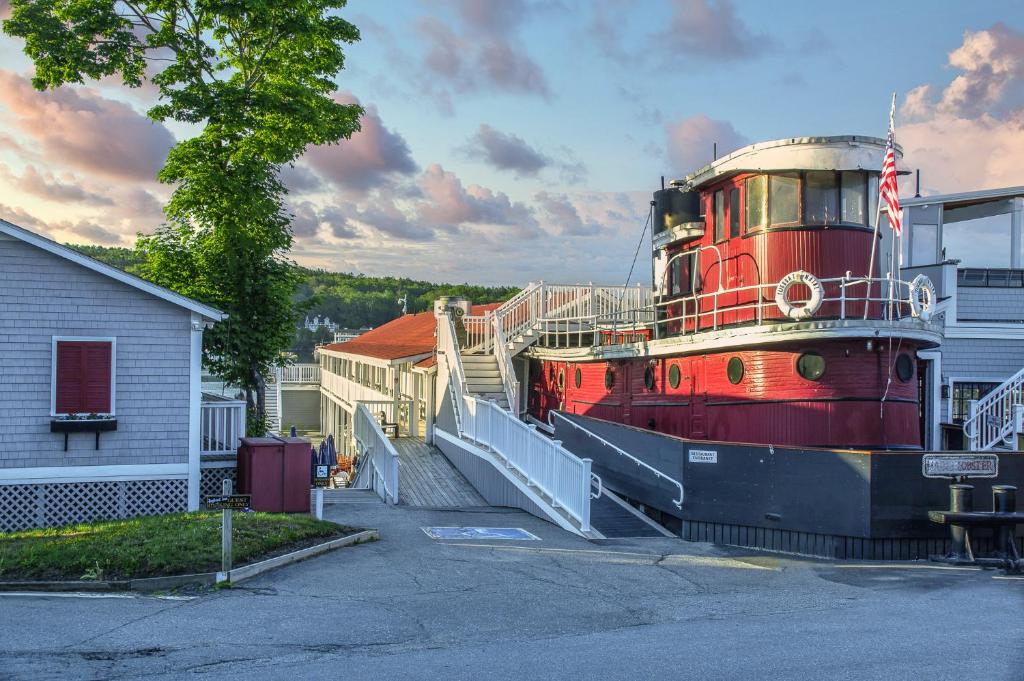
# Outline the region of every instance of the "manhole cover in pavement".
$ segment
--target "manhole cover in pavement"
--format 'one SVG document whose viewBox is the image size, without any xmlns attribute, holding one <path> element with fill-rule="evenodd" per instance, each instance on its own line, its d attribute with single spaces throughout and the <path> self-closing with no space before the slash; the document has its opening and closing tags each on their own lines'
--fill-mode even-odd
<svg viewBox="0 0 1024 681">
<path fill-rule="evenodd" d="M 432 538 L 445 540 L 460 539 L 484 539 L 507 540 L 541 540 L 537 536 L 521 528 L 466 527 L 423 527 L 424 532 Z"/>
</svg>

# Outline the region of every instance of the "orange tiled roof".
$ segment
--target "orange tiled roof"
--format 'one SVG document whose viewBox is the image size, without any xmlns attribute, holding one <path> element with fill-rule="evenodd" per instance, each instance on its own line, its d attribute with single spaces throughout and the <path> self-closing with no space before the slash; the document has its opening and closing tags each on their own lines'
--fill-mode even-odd
<svg viewBox="0 0 1024 681">
<path fill-rule="evenodd" d="M 347 342 L 327 344 L 323 349 L 387 360 L 394 360 L 434 352 L 436 344 L 435 335 L 436 321 L 432 311 L 428 311 L 402 316 Z M 501 303 L 493 303 L 485 305 L 473 305 L 470 314 L 479 315 L 497 308 Z M 434 358 L 428 358 L 418 362 L 416 366 L 431 366 Z"/>
</svg>

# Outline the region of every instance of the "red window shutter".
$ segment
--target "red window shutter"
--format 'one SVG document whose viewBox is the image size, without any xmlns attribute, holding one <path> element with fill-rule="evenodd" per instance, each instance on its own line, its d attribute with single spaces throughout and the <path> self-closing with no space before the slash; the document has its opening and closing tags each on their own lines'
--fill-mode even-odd
<svg viewBox="0 0 1024 681">
<path fill-rule="evenodd" d="M 112 344 L 108 342 L 58 341 L 57 346 L 56 390 L 56 413 L 108 413 L 112 412 L 111 397 L 111 380 Z"/>
</svg>

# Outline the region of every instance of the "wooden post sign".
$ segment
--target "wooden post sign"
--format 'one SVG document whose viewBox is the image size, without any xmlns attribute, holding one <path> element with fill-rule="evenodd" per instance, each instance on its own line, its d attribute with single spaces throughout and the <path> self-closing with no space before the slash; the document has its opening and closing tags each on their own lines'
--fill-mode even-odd
<svg viewBox="0 0 1024 681">
<path fill-rule="evenodd" d="M 243 510 L 249 508 L 251 501 L 251 495 L 245 494 L 233 494 L 233 482 L 229 479 L 224 479 L 222 483 L 222 496 L 207 496 L 205 501 L 208 510 L 222 510 L 222 565 L 216 579 L 217 583 L 230 582 L 230 573 L 232 566 L 232 550 L 233 510 Z"/>
<path fill-rule="evenodd" d="M 251 495 L 245 494 L 226 494 L 218 496 L 207 496 L 205 502 L 206 506 L 208 510 L 244 510 L 250 507 L 251 499 Z"/>
<path fill-rule="evenodd" d="M 925 478 L 952 478 L 956 479 L 969 478 L 993 478 L 998 476 L 998 457 L 994 454 L 925 454 L 922 458 L 922 473 Z"/>
</svg>

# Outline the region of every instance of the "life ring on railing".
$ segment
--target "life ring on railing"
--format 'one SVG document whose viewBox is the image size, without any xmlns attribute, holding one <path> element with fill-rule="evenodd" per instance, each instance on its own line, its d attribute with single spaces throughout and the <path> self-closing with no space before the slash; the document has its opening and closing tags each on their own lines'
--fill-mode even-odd
<svg viewBox="0 0 1024 681">
<path fill-rule="evenodd" d="M 936 292 L 934 286 L 929 277 L 923 274 L 918 274 L 910 285 L 909 296 L 909 300 L 913 316 L 926 322 L 930 320 L 934 311 L 936 296 Z"/>
<path fill-rule="evenodd" d="M 775 296 L 775 301 L 781 312 L 788 317 L 795 320 L 800 320 L 810 318 L 819 310 L 822 303 L 824 292 L 820 281 L 813 274 L 799 270 L 786 275 L 777 285 Z M 789 299 L 789 291 L 795 284 L 802 284 L 808 287 L 811 293 L 810 298 L 801 305 L 795 305 Z"/>
</svg>

